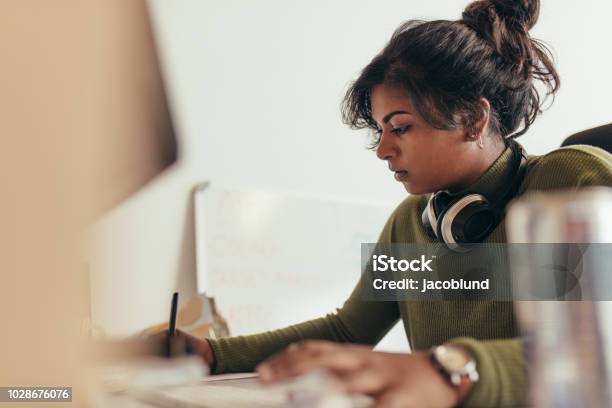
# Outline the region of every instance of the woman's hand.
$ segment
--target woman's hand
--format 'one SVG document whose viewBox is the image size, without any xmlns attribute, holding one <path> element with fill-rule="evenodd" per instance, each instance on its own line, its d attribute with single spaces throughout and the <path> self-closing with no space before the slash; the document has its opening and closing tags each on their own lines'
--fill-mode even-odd
<svg viewBox="0 0 612 408">
<path fill-rule="evenodd" d="M 177 355 L 185 353 L 194 354 L 200 356 L 207 365 L 212 368 L 215 362 L 214 355 L 210 344 L 206 339 L 197 337 L 177 329 L 171 344 L 168 344 L 168 335 L 167 331 L 160 332 L 152 336 L 148 337 L 148 341 L 156 345 L 156 349 L 160 350 L 161 354 L 166 354 L 170 350 L 172 355 Z"/>
<path fill-rule="evenodd" d="M 215 360 L 213 352 L 209 342 L 204 338 L 200 338 L 187 333 L 177 329 L 177 336 L 184 336 L 188 349 L 192 353 L 199 355 L 210 368 L 214 367 Z"/>
<path fill-rule="evenodd" d="M 416 407 L 449 408 L 458 405 L 458 393 L 432 364 L 429 356 L 425 353 L 404 354 L 373 352 L 371 348 L 366 346 L 340 344 L 323 341 L 306 341 L 291 345 L 283 352 L 261 363 L 257 368 L 261 381 L 265 383 L 273 383 L 295 376 L 301 375 L 317 369 L 326 369 L 338 379 L 343 390 L 350 393 L 358 393 L 370 395 L 376 399 L 376 407 Z"/>
</svg>

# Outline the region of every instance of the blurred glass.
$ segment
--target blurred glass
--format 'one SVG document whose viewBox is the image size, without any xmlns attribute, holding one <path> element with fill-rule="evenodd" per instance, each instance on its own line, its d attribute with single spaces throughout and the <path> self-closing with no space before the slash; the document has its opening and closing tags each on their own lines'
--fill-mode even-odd
<svg viewBox="0 0 612 408">
<path fill-rule="evenodd" d="M 580 255 L 583 267 L 578 278 L 581 285 L 568 286 L 565 291 L 559 292 L 559 285 L 567 282 L 559 282 L 557 274 L 542 274 L 542 259 L 551 259 L 550 254 L 522 251 L 521 256 L 514 255 L 510 258 L 515 290 L 529 290 L 533 293 L 537 293 L 547 286 L 556 293 L 562 293 L 555 301 L 516 301 L 515 305 L 524 342 L 525 361 L 528 365 L 532 404 L 537 407 L 605 407 L 612 406 L 610 391 L 612 384 L 612 313 L 610 302 L 579 300 L 584 298 L 593 299 L 597 291 L 612 292 L 612 283 L 605 273 L 610 267 L 602 262 L 603 257 L 597 257 L 598 251 L 586 251 Z M 545 243 L 580 244 L 612 242 L 612 229 L 607 217 L 612 213 L 612 188 L 598 187 L 589 189 L 549 193 L 536 193 L 520 199 L 511 205 L 506 222 L 510 243 Z M 567 249 L 566 253 L 554 257 L 558 268 L 569 270 L 577 265 L 570 265 L 577 257 L 567 256 L 576 245 L 548 245 L 541 248 Z M 576 286 L 582 291 L 577 295 Z"/>
</svg>

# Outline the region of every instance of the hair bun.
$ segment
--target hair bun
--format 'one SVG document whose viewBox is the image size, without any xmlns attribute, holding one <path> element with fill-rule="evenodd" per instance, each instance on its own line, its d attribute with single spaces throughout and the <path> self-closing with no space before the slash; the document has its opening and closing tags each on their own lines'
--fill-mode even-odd
<svg viewBox="0 0 612 408">
<path fill-rule="evenodd" d="M 539 11 L 539 0 L 478 0 L 469 4 L 463 12 L 461 22 L 469 27 L 492 46 L 500 56 L 516 65 L 518 70 L 527 78 L 538 63 L 537 59 L 542 59 L 542 53 L 546 50 L 541 50 L 538 44 L 530 38 L 528 31 L 537 22 Z"/>
<path fill-rule="evenodd" d="M 536 24 L 539 14 L 539 0 L 478 0 L 469 4 L 463 12 L 462 17 L 465 22 L 479 31 L 483 29 L 483 24 L 490 26 L 498 25 L 496 23 L 503 22 L 507 29 L 527 32 Z"/>
<path fill-rule="evenodd" d="M 540 0 L 490 0 L 500 18 L 505 21 L 507 26 L 515 28 L 519 26 L 523 27 L 527 31 L 531 29 L 538 21 Z"/>
</svg>

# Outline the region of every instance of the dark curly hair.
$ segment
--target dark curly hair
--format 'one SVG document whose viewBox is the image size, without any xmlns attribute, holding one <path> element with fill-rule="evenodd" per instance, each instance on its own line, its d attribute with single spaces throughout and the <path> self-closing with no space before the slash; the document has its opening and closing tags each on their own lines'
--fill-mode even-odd
<svg viewBox="0 0 612 408">
<path fill-rule="evenodd" d="M 480 130 L 474 128 L 483 115 L 479 100 L 482 96 L 490 102 L 490 131 L 508 141 L 525 133 L 542 109 L 542 105 L 547 96 L 553 95 L 559 88 L 560 80 L 554 66 L 550 50 L 540 41 L 530 37 L 529 31 L 536 23 L 539 13 L 540 0 L 479 0 L 469 4 L 458 21 L 437 20 L 428 22 L 416 20 L 406 21 L 395 31 L 387 45 L 362 71 L 359 77 L 350 86 L 342 102 L 343 122 L 355 129 L 368 128 L 374 130 L 376 135 L 372 147 L 376 147 L 380 139 L 378 126 L 372 118 L 370 101 L 371 91 L 376 85 L 384 83 L 403 88 L 420 115 L 432 126 L 439 129 L 452 129 L 462 125 L 471 133 Z M 546 95 L 542 99 L 534 84 L 539 80 L 546 86 Z"/>
</svg>

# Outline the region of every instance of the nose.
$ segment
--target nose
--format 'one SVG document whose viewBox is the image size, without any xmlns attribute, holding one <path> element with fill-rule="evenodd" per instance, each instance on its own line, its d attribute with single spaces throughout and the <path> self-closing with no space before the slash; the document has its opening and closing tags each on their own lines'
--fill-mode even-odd
<svg viewBox="0 0 612 408">
<path fill-rule="evenodd" d="M 393 139 L 393 135 L 391 135 L 387 132 L 383 131 L 380 136 L 380 140 L 376 149 L 376 154 L 379 159 L 384 160 L 389 160 L 396 156 L 397 150 Z"/>
</svg>

